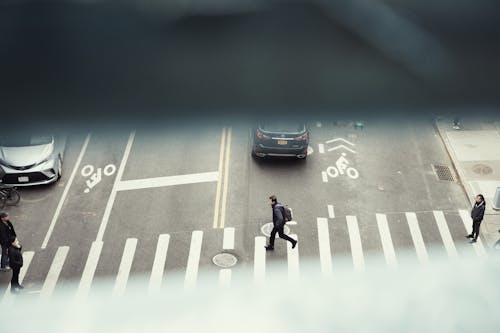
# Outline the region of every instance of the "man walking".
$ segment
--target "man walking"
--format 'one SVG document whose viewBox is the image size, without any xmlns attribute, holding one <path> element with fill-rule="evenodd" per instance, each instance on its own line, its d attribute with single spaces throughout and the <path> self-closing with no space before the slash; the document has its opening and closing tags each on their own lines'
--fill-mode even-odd
<svg viewBox="0 0 500 333">
<path fill-rule="evenodd" d="M 23 258 L 21 252 L 21 246 L 16 238 L 12 237 L 10 240 L 11 244 L 9 248 L 9 258 L 10 266 L 12 270 L 11 287 L 11 291 L 15 293 L 19 292 L 20 290 L 25 288 L 19 283 L 19 274 L 20 270 L 23 265 Z"/>
<path fill-rule="evenodd" d="M 479 236 L 480 225 L 483 219 L 484 214 L 485 210 L 485 202 L 484 197 L 481 193 L 476 196 L 476 201 L 474 205 L 471 212 L 471 216 L 473 223 L 472 229 L 472 233 L 466 236 L 467 238 L 471 238 L 473 239 L 469 242 L 472 243 L 476 243 Z"/>
<path fill-rule="evenodd" d="M 292 249 L 296 247 L 297 241 L 286 235 L 284 232 L 285 221 L 284 216 L 284 207 L 280 203 L 279 204 L 275 195 L 271 195 L 269 198 L 271 202 L 271 204 L 273 215 L 273 228 L 270 235 L 270 240 L 269 245 L 265 246 L 266 250 L 271 251 L 269 250 L 274 250 L 274 244 L 276 233 L 278 233 L 280 238 L 288 241 L 292 243 Z"/>
<path fill-rule="evenodd" d="M 16 238 L 17 236 L 15 232 L 14 228 L 12 224 L 9 220 L 9 215 L 4 211 L 0 211 L 0 242 L 2 253 L 0 263 L 0 271 L 5 272 L 9 270 L 7 266 L 9 258 L 8 257 L 8 250 L 11 244 L 10 240 L 12 237 Z"/>
</svg>

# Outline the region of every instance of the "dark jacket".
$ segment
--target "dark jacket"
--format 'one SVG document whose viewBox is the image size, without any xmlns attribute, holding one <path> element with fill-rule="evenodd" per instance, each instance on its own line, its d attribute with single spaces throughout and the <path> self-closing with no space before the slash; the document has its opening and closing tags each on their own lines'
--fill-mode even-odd
<svg viewBox="0 0 500 333">
<path fill-rule="evenodd" d="M 474 223 L 475 222 L 481 222 L 483 219 L 485 208 L 485 201 L 483 201 L 479 204 L 475 203 L 472 209 L 471 213 L 471 217 Z"/>
<path fill-rule="evenodd" d="M 283 214 L 283 207 L 279 202 L 272 207 L 273 213 L 273 224 L 275 227 L 279 227 L 284 226 L 285 222 Z"/>
<path fill-rule="evenodd" d="M 10 246 L 10 239 L 13 237 L 17 237 L 13 226 L 11 222 L 9 221 L 8 220 L 6 225 L 4 222 L 0 221 L 0 245 L 5 246 Z"/>
<path fill-rule="evenodd" d="M 9 258 L 9 263 L 10 267 L 14 269 L 17 268 L 21 268 L 23 265 L 23 258 L 21 253 L 21 249 L 11 245 L 8 252 Z"/>
</svg>

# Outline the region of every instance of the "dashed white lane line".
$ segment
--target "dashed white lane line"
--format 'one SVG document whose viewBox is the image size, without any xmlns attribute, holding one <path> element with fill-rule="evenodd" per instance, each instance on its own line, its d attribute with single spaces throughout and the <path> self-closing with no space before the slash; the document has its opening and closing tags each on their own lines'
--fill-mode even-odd
<svg viewBox="0 0 500 333">
<path fill-rule="evenodd" d="M 207 182 L 214 182 L 218 180 L 218 172 L 204 172 L 206 173 L 201 173 L 181 175 L 160 177 L 141 179 L 121 181 L 116 185 L 116 191 L 122 191 L 142 189 L 150 188 L 171 186 L 187 184 L 191 184 Z"/>
<path fill-rule="evenodd" d="M 213 228 L 217 228 L 219 219 L 220 201 L 221 192 L 222 186 L 222 174 L 223 162 L 225 154 L 226 129 L 227 128 L 223 128 L 222 130 L 220 147 L 220 151 L 218 169 L 217 187 L 216 192 L 214 211 Z"/>
<path fill-rule="evenodd" d="M 325 153 L 324 144 L 318 144 L 318 149 L 319 153 L 323 154 Z"/>
<path fill-rule="evenodd" d="M 123 253 L 115 283 L 113 291 L 113 295 L 118 296 L 124 294 L 129 276 L 137 244 L 137 238 L 127 238 Z"/>
<path fill-rule="evenodd" d="M 264 283 L 265 281 L 266 257 L 266 252 L 265 248 L 266 242 L 266 238 L 262 236 L 257 236 L 259 237 L 255 237 L 254 258 L 254 280 L 256 284 L 260 285 Z"/>
<path fill-rule="evenodd" d="M 231 284 L 231 277 L 232 273 L 231 269 L 221 269 L 219 272 L 219 287 L 224 288 L 229 288 Z"/>
<path fill-rule="evenodd" d="M 388 225 L 387 218 L 385 214 L 376 214 L 376 218 L 383 249 L 386 262 L 389 267 L 397 267 L 397 260 L 393 244 L 392 239 Z"/>
<path fill-rule="evenodd" d="M 468 211 L 464 210 L 459 210 L 459 214 L 464 224 L 464 226 L 468 235 L 472 233 L 472 220 L 470 216 Z M 472 244 L 477 256 L 482 257 L 484 258 L 488 256 L 480 237 L 478 237 L 477 242 Z"/>
<path fill-rule="evenodd" d="M 300 278 L 299 263 L 299 244 L 296 245 L 294 249 L 292 249 L 292 245 L 291 243 L 287 241 L 287 248 L 288 270 L 288 277 L 289 281 L 294 282 L 298 282 L 299 278 Z M 291 233 L 290 237 L 296 240 L 298 240 L 298 239 L 297 235 Z"/>
<path fill-rule="evenodd" d="M 428 255 L 419 226 L 417 218 L 415 212 L 406 212 L 405 214 L 409 227 L 413 242 L 416 250 L 417 256 L 421 264 L 422 263 L 428 263 L 429 259 Z"/>
<path fill-rule="evenodd" d="M 40 298 L 45 299 L 50 298 L 54 290 L 61 271 L 69 251 L 69 246 L 61 246 L 57 250 L 44 283 L 40 292 Z"/>
<path fill-rule="evenodd" d="M 164 274 L 164 270 L 166 262 L 167 254 L 170 238 L 170 234 L 160 234 L 158 240 L 155 256 L 151 273 L 148 290 L 150 292 L 160 291 Z"/>
<path fill-rule="evenodd" d="M 82 160 L 87 148 L 88 144 L 90 140 L 91 134 L 87 134 L 87 135 L 81 150 L 79 154 L 74 167 L 62 194 L 55 212 L 50 224 L 46 235 L 41 246 L 42 250 L 46 248 L 49 240 L 53 231 L 58 218 L 62 209 L 62 207 L 65 201 L 78 169 L 79 169 Z"/>
<path fill-rule="evenodd" d="M 450 232 L 445 219 L 444 213 L 441 211 L 433 211 L 434 216 L 442 239 L 447 253 L 450 258 L 457 258 L 458 254 L 455 246 Z"/>
<path fill-rule="evenodd" d="M 328 212 L 329 218 L 335 218 L 334 206 L 332 205 L 328 205 Z"/>
<path fill-rule="evenodd" d="M 365 271 L 365 265 L 360 234 L 357 220 L 356 216 L 346 216 L 347 223 L 350 240 L 351 249 L 354 267 L 355 270 L 360 271 Z"/>
<path fill-rule="evenodd" d="M 221 207 L 221 212 L 220 216 L 221 218 L 220 223 L 220 227 L 224 229 L 225 223 L 226 211 L 229 180 L 230 155 L 231 149 L 231 143 L 232 129 L 233 128 L 229 127 L 227 133 L 226 147 L 225 152 L 226 156 L 225 156 L 224 179 Z"/>
<path fill-rule="evenodd" d="M 322 171 L 322 178 L 323 182 L 326 182 L 324 183 L 328 182 L 328 175 L 326 171 Z"/>
<path fill-rule="evenodd" d="M 20 270 L 19 277 L 19 283 L 22 284 L 27 271 L 33 258 L 35 253 L 32 251 L 27 251 L 22 254 L 23 258 L 23 265 Z M 10 282 L 7 286 L 6 290 L 3 297 L 2 302 L 6 302 L 10 299 L 11 295 L 11 287 Z"/>
<path fill-rule="evenodd" d="M 190 249 L 189 253 L 184 284 L 184 288 L 187 290 L 194 290 L 196 286 L 199 264 L 200 257 L 202 244 L 203 235 L 203 231 L 193 231 L 191 240 Z"/>
<path fill-rule="evenodd" d="M 325 218 L 317 218 L 318 239 L 319 243 L 319 250 L 321 269 L 323 275 L 328 276 L 332 275 L 332 259 L 331 252 L 329 231 L 328 224 L 328 220 Z"/>
<path fill-rule="evenodd" d="M 97 266 L 102 249 L 104 243 L 100 241 L 94 241 L 91 246 L 89 253 L 79 285 L 76 296 L 76 301 L 82 301 L 88 296 Z"/>
<path fill-rule="evenodd" d="M 224 227 L 223 242 L 223 249 L 226 250 L 233 250 L 234 248 L 235 228 L 231 227 L 226 227 L 225 229 Z"/>
<path fill-rule="evenodd" d="M 125 168 L 126 163 L 128 159 L 135 136 L 135 131 L 132 131 L 129 136 L 121 162 L 117 172 L 113 187 L 109 196 L 101 222 L 101 224 L 97 236 L 96 241 L 102 241 L 103 239 L 104 233 L 108 223 L 111 212 L 116 196 L 117 190 L 117 186 L 121 181 L 122 176 Z"/>
</svg>

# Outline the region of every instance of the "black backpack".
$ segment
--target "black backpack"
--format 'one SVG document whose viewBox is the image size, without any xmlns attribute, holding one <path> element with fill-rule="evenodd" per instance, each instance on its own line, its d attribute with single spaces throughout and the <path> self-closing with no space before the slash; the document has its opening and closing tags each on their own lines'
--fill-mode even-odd
<svg viewBox="0 0 500 333">
<path fill-rule="evenodd" d="M 281 206 L 283 211 L 283 217 L 285 222 L 287 222 L 292 221 L 293 217 L 292 214 L 292 210 L 287 206 Z"/>
</svg>

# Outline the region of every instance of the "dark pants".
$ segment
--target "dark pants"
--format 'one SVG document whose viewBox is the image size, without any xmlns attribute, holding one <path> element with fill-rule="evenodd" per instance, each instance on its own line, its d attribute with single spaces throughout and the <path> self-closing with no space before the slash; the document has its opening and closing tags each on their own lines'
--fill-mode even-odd
<svg viewBox="0 0 500 333">
<path fill-rule="evenodd" d="M 278 233 L 280 238 L 288 241 L 292 243 L 292 244 L 296 241 L 284 233 L 284 225 L 280 225 L 282 226 L 274 226 L 271 232 L 270 237 L 270 244 L 268 244 L 272 247 L 274 247 L 274 244 L 276 233 Z"/>
<path fill-rule="evenodd" d="M 474 240 L 477 240 L 478 236 L 479 238 L 479 233 L 481 221 L 477 221 L 479 222 L 473 222 L 473 227 L 472 234 L 471 234 Z"/>
<path fill-rule="evenodd" d="M 14 267 L 11 267 L 12 271 L 11 286 L 13 288 L 19 286 L 19 277 L 20 267 L 16 267 L 18 266 Z"/>
<path fill-rule="evenodd" d="M 8 263 L 8 246 L 1 245 L 2 250 L 2 254 L 0 264 L 0 268 L 6 268 L 6 267 Z"/>
</svg>

